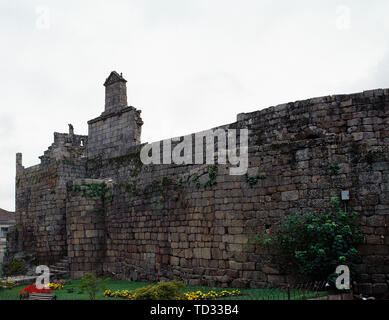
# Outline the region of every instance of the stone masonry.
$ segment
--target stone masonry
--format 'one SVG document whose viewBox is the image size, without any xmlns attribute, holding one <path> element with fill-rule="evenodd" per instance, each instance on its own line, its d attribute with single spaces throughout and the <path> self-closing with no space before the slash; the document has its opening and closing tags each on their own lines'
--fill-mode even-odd
<svg viewBox="0 0 389 320">
<path fill-rule="evenodd" d="M 88 121 L 89 129 L 89 142 L 87 150 L 87 154 L 89 158 L 102 157 L 108 158 L 114 156 L 122 155 L 128 153 L 131 147 L 140 144 L 141 128 L 143 122 L 140 116 L 140 112 L 133 107 L 127 107 L 127 99 L 126 80 L 120 75 L 113 71 L 105 82 L 106 94 L 105 110 L 98 118 Z"/>
<path fill-rule="evenodd" d="M 227 129 L 249 129 L 249 176 L 260 174 L 267 177 L 250 186 L 246 177 L 229 175 L 229 165 L 217 165 L 215 183 L 204 185 L 210 178 L 210 165 L 143 165 L 139 158 L 142 121 L 138 110 L 127 105 L 126 82 L 122 76 L 113 71 L 106 81 L 106 110 L 96 119 L 89 121 L 89 136 L 75 135 L 71 126 L 68 134 L 55 134 L 55 142 L 41 158 L 41 164 L 30 168 L 23 168 L 21 154 L 17 154 L 16 197 L 16 218 L 23 241 L 18 250 L 36 252 L 40 263 L 54 263 L 67 256 L 71 261 L 71 272 L 76 278 L 89 271 L 113 273 L 124 279 L 151 281 L 162 279 L 181 279 L 193 285 L 259 287 L 267 283 L 285 283 L 296 278 L 293 268 L 280 253 L 247 244 L 257 233 L 277 229 L 285 215 L 302 210 L 325 209 L 332 197 L 339 196 L 342 190 L 350 191 L 350 200 L 345 204 L 348 209 L 362 213 L 360 222 L 366 241 L 359 248 L 363 260 L 358 267 L 358 280 L 364 292 L 378 294 L 388 291 L 389 273 L 389 89 L 382 89 L 347 95 L 328 96 L 285 104 L 246 114 L 239 114 L 236 122 L 220 128 Z M 109 190 L 87 197 L 84 186 L 99 186 L 104 182 Z M 191 179 L 196 175 L 202 182 L 201 186 Z M 334 164 L 340 167 L 336 172 L 330 168 Z"/>
<path fill-rule="evenodd" d="M 7 233 L 10 227 L 14 226 L 15 224 L 15 215 L 13 212 L 9 212 L 5 210 L 1 209 L 0 210 L 0 264 L 4 263 L 3 262 L 3 257 L 5 252 L 6 246 Z"/>
</svg>

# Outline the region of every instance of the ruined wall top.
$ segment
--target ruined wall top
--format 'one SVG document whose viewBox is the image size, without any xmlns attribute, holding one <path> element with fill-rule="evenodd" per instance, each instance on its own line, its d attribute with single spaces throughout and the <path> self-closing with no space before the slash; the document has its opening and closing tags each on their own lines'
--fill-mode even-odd
<svg viewBox="0 0 389 320">
<path fill-rule="evenodd" d="M 54 142 L 44 153 L 44 155 L 40 157 L 42 163 L 46 163 L 52 160 L 68 160 L 76 158 L 80 158 L 86 155 L 86 148 L 88 141 L 88 137 L 83 135 L 78 135 L 74 134 L 74 130 L 73 126 L 69 123 L 69 133 L 62 133 L 54 132 Z"/>
</svg>

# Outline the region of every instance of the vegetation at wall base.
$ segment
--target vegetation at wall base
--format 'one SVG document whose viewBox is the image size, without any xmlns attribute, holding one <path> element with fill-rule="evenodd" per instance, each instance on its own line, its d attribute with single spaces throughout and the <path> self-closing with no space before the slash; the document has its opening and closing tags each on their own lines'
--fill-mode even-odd
<svg viewBox="0 0 389 320">
<path fill-rule="evenodd" d="M 193 300 L 283 300 L 288 300 L 287 290 L 283 289 L 272 288 L 260 289 L 250 289 L 224 288 L 200 286 L 187 286 L 180 291 L 187 296 L 185 299 L 189 300 L 188 295 Z M 66 279 L 66 283 L 62 289 L 57 289 L 51 292 L 56 294 L 57 300 L 90 300 L 89 293 L 85 290 L 80 290 L 81 280 Z M 136 292 L 138 288 L 143 288 L 147 286 L 154 286 L 157 284 L 140 282 L 132 282 L 124 280 L 115 280 L 97 279 L 104 282 L 105 286 L 113 293 L 126 291 L 130 294 Z M 316 292 L 306 289 L 302 290 L 290 289 L 291 300 L 299 300 L 313 298 L 326 295 L 326 291 Z M 20 296 L 19 291 L 24 289 L 27 285 L 19 285 L 9 289 L 0 289 L 0 300 L 19 300 Z M 105 293 L 109 290 L 103 290 L 101 286 L 96 292 L 95 300 L 109 300 L 111 301 L 134 300 L 130 297 L 124 297 L 114 294 L 109 295 Z M 219 296 L 214 296 L 215 291 Z"/>
<path fill-rule="evenodd" d="M 140 288 L 134 291 L 134 299 L 137 300 L 179 300 L 183 299 L 183 295 L 181 290 L 185 287 L 185 284 L 179 281 L 173 281 L 169 282 L 161 281 L 154 285 L 149 285 L 145 287 Z"/>
<path fill-rule="evenodd" d="M 81 292 L 86 291 L 88 294 L 90 300 L 95 300 L 96 295 L 102 288 L 103 292 L 106 288 L 105 284 L 109 281 L 109 278 L 101 279 L 97 278 L 94 274 L 90 273 L 87 273 L 81 280 L 81 284 L 79 288 Z"/>
<path fill-rule="evenodd" d="M 297 213 L 286 217 L 279 231 L 273 233 L 269 232 L 257 236 L 256 241 L 261 245 L 281 250 L 290 255 L 296 263 L 301 273 L 316 280 L 327 278 L 330 282 L 336 277 L 335 270 L 338 265 L 347 265 L 353 274 L 355 264 L 359 262 L 359 257 L 357 247 L 362 241 L 363 237 L 358 224 L 359 213 L 355 212 L 345 212 L 340 207 L 340 202 L 339 198 L 333 198 L 330 203 L 329 208 L 327 212 L 314 211 L 305 213 Z"/>
<path fill-rule="evenodd" d="M 10 276 L 22 275 L 25 271 L 25 267 L 23 261 L 18 260 L 14 259 L 16 260 L 12 260 L 10 265 L 10 269 L 8 273 L 9 277 Z"/>
</svg>

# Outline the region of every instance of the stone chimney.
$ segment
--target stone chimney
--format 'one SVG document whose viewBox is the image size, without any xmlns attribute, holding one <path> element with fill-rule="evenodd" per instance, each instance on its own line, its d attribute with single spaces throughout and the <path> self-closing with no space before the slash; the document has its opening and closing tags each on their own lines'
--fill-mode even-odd
<svg viewBox="0 0 389 320">
<path fill-rule="evenodd" d="M 109 158 L 121 156 L 133 152 L 135 146 L 141 144 L 141 128 L 143 124 L 141 117 L 141 111 L 127 104 L 127 98 L 126 81 L 121 74 L 113 71 L 106 80 L 104 84 L 105 88 L 105 111 L 98 117 L 88 121 L 88 133 L 87 156 L 90 160 L 98 157 Z"/>
<path fill-rule="evenodd" d="M 106 114 L 117 111 L 120 111 L 120 109 L 127 107 L 127 92 L 126 83 L 127 81 L 123 78 L 122 74 L 119 74 L 115 71 L 113 71 L 106 80 L 104 84 L 105 88 L 105 109 L 104 113 Z"/>
<path fill-rule="evenodd" d="M 22 153 L 17 153 L 16 156 L 16 171 L 17 175 L 18 173 L 22 173 L 24 169 L 22 161 Z"/>
</svg>

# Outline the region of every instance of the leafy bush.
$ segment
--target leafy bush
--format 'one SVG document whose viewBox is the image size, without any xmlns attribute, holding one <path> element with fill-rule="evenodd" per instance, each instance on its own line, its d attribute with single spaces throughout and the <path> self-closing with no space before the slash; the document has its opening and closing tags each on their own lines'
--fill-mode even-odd
<svg viewBox="0 0 389 320">
<path fill-rule="evenodd" d="M 85 290 L 88 293 L 90 300 L 94 300 L 96 296 L 96 294 L 99 290 L 100 288 L 104 290 L 106 289 L 105 286 L 105 282 L 109 280 L 109 278 L 105 279 L 101 279 L 97 278 L 94 274 L 90 273 L 87 273 L 81 280 L 80 290 L 83 291 Z"/>
<path fill-rule="evenodd" d="M 10 268 L 8 274 L 9 275 L 11 276 L 16 275 L 20 275 L 24 274 L 25 270 L 25 267 L 23 261 L 18 260 L 14 259 L 16 260 L 12 260 L 10 264 Z"/>
<path fill-rule="evenodd" d="M 138 289 L 134 291 L 135 300 L 178 300 L 183 299 L 183 295 L 181 291 L 185 286 L 185 284 L 179 281 L 173 280 L 175 281 L 168 282 L 162 281 L 154 285 L 150 285 Z"/>
<path fill-rule="evenodd" d="M 340 207 L 340 202 L 339 198 L 333 198 L 330 203 L 330 208 L 327 213 L 317 210 L 313 212 L 301 213 L 286 217 L 285 221 L 278 232 L 265 234 L 257 237 L 257 240 L 264 245 L 280 249 L 291 255 L 296 263 L 300 272 L 317 280 L 327 279 L 331 279 L 334 275 L 335 270 L 338 265 L 347 265 L 350 269 L 352 273 L 356 262 L 358 261 L 358 253 L 356 247 L 363 241 L 363 236 L 359 229 L 357 222 L 358 217 L 358 213 L 354 212 L 348 213 L 343 211 Z"/>
</svg>

